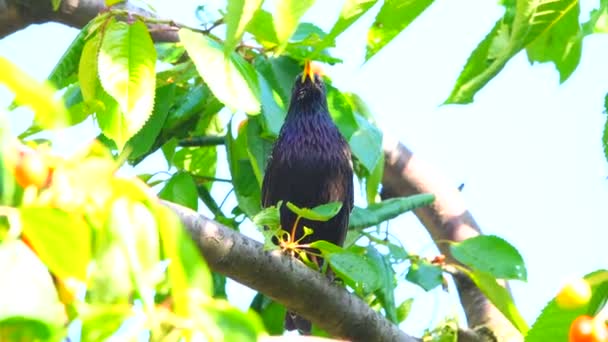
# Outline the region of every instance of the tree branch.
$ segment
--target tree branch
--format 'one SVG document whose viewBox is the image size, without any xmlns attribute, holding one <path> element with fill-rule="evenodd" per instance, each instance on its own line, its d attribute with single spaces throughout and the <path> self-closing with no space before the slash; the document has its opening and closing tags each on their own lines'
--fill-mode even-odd
<svg viewBox="0 0 608 342">
<path fill-rule="evenodd" d="M 418 158 L 408 149 L 403 144 L 385 137 L 384 147 L 385 157 L 385 166 L 383 180 L 382 199 L 400 196 L 407 196 L 422 193 L 432 193 L 436 196 L 434 203 L 430 206 L 417 209 L 414 212 L 435 241 L 461 241 L 481 234 L 481 230 L 468 210 L 460 193 L 457 188 L 448 182 L 431 166 Z M 500 341 L 520 341 L 524 338 L 505 317 L 481 292 L 467 276 L 457 274 L 454 278 L 467 319 L 469 327 L 489 327 Z M 451 255 L 447 244 L 437 244 L 440 251 L 453 263 L 457 262 Z"/>
<path fill-rule="evenodd" d="M 444 180 L 437 172 L 413 155 L 405 146 L 385 138 L 385 172 L 383 180 L 383 197 L 404 196 L 420 193 L 434 193 L 437 199 L 432 206 L 415 210 L 416 214 L 435 241 L 446 240 L 460 241 L 480 234 L 480 229 L 466 208 L 462 199 L 456 188 Z M 0 0 L 0 39 L 32 24 L 55 21 L 74 27 L 81 28 L 105 8 L 104 0 L 63 0 L 58 11 L 53 12 L 50 1 Z M 506 319 L 483 295 L 468 278 L 455 276 L 455 280 L 470 327 L 488 327 L 494 331 L 499 340 L 519 341 L 523 338 Z M 253 255 L 259 268 L 264 260 L 278 263 L 286 273 L 268 273 L 287 280 L 286 274 L 304 266 L 288 259 L 268 254 L 266 258 L 259 257 L 261 247 L 230 230 L 229 235 L 217 234 L 233 245 L 237 242 L 242 243 Z M 247 265 L 250 260 L 244 254 L 222 249 L 218 241 L 217 250 L 224 250 L 225 254 L 217 253 L 212 256 L 228 259 L 213 259 L 215 263 L 209 264 L 226 270 L 226 274 L 237 280 L 242 279 L 244 284 L 263 285 L 257 283 L 260 273 L 252 272 L 253 267 L 244 267 L 242 277 L 231 266 L 234 261 L 227 257 L 233 253 L 244 259 L 235 259 Z M 217 224 L 201 217 L 203 223 L 190 227 L 206 257 L 210 252 L 205 252 L 203 246 L 212 246 L 213 239 L 203 241 L 203 232 L 222 232 Z M 323 291 L 328 282 L 320 275 L 308 270 L 305 278 L 295 277 L 287 282 L 292 283 L 294 279 L 307 280 L 302 293 L 306 293 L 308 298 L 315 298 L 318 303 L 318 295 L 325 292 L 308 292 L 310 280 Z M 178 41 L 177 34 L 170 25 L 148 23 L 155 41 Z M 276 299 L 297 311 L 302 308 L 304 317 L 312 302 L 301 303 L 294 297 L 276 294 Z M 346 323 L 342 321 L 326 330 L 340 332 L 337 336 L 344 336 Z M 127 2 L 125 9 L 144 15 L 156 16 L 142 9 L 132 6 Z M 275 285 L 268 285 L 271 292 L 260 291 L 270 295 L 286 284 L 279 280 Z M 447 245 L 440 245 L 439 249 L 452 261 Z M 336 294 L 345 301 L 347 293 L 340 288 Z M 329 311 L 341 317 L 345 311 L 343 306 L 339 311 Z M 354 308 L 358 308 L 365 303 L 353 301 Z M 374 324 L 379 324 L 378 317 L 371 314 Z M 324 320 L 319 326 L 335 324 Z M 189 223 L 195 224 L 191 217 Z M 393 336 L 405 336 L 401 334 Z"/>
<path fill-rule="evenodd" d="M 384 317 L 372 309 L 362 300 L 348 292 L 344 288 L 332 283 L 322 274 L 311 269 L 295 259 L 276 250 L 271 252 L 264 251 L 262 244 L 217 223 L 189 209 L 169 202 L 165 202 L 180 218 L 196 242 L 210 268 L 262 293 L 283 304 L 291 310 L 295 311 L 332 335 L 354 341 L 420 341 L 404 333 Z"/>
</svg>

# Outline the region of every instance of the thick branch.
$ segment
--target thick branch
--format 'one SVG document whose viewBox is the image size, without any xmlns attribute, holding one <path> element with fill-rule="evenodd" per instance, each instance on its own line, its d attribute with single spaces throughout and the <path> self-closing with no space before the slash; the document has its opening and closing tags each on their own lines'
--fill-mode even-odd
<svg viewBox="0 0 608 342">
<path fill-rule="evenodd" d="M 354 341 L 420 341 L 401 331 L 384 317 L 370 308 L 367 304 L 341 287 L 330 282 L 322 274 L 311 269 L 295 259 L 278 251 L 269 252 L 263 250 L 262 244 L 217 223 L 189 209 L 167 202 L 165 204 L 176 212 L 197 243 L 210 268 L 256 290 L 261 292 L 311 321 L 332 335 Z"/>
<path fill-rule="evenodd" d="M 456 186 L 448 182 L 433 168 L 418 158 L 402 144 L 396 141 L 385 138 L 385 169 L 383 179 L 382 198 L 389 198 L 399 196 L 406 196 L 421 193 L 433 193 L 436 197 L 432 206 L 416 209 L 415 213 L 435 241 L 461 241 L 480 234 L 480 229 L 465 205 L 462 197 Z M 524 339 L 514 327 L 465 275 L 454 277 L 470 328 L 485 326 L 491 329 L 500 341 L 519 341 Z M 444 243 L 437 245 L 441 252 L 447 256 L 450 262 L 457 262 L 451 257 L 448 245 Z"/>
</svg>

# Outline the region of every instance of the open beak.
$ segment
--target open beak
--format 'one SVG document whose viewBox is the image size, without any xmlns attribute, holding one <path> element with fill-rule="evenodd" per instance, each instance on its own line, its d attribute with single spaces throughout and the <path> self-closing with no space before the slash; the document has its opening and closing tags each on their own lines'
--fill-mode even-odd
<svg viewBox="0 0 608 342">
<path fill-rule="evenodd" d="M 312 68 L 311 61 L 306 61 L 305 64 L 301 82 L 304 83 L 307 77 L 308 78 L 314 82 L 314 69 Z"/>
</svg>

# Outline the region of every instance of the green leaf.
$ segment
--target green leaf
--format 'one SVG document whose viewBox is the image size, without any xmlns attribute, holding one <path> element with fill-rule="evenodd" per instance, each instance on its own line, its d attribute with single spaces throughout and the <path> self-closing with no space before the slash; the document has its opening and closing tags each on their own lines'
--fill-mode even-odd
<svg viewBox="0 0 608 342">
<path fill-rule="evenodd" d="M 289 209 L 297 215 L 303 218 L 315 221 L 325 222 L 329 220 L 333 217 L 338 214 L 342 207 L 342 203 L 337 201 L 321 205 L 315 207 L 311 209 L 307 208 L 300 208 L 290 202 L 285 203 Z"/>
<path fill-rule="evenodd" d="M 429 291 L 439 286 L 443 283 L 442 270 L 439 266 L 432 264 L 425 260 L 421 260 L 412 263 L 406 275 L 407 280 L 422 287 L 425 291 Z"/>
<path fill-rule="evenodd" d="M 359 129 L 353 133 L 349 140 L 349 144 L 353 154 L 365 168 L 371 174 L 380 162 L 383 154 L 382 141 L 382 132 L 377 128 L 361 117 L 357 115 L 356 119 Z"/>
<path fill-rule="evenodd" d="M 235 140 L 230 132 L 226 137 L 226 149 L 229 165 L 232 180 L 239 207 L 249 217 L 254 217 L 261 209 L 261 200 L 260 187 L 257 180 L 247 152 L 247 138 L 246 134 L 239 134 Z"/>
<path fill-rule="evenodd" d="M 381 276 L 374 264 L 370 261 L 368 257 L 348 251 L 343 252 L 328 254 L 327 259 L 332 269 L 340 279 L 353 288 L 358 294 L 368 294 L 377 290 L 382 284 Z"/>
<path fill-rule="evenodd" d="M 274 26 L 274 21 L 272 15 L 266 11 L 261 8 L 259 8 L 255 13 L 253 17 L 247 26 L 246 30 L 254 36 L 258 43 L 262 46 L 266 48 L 270 48 L 275 46 L 279 44 L 278 38 Z"/>
<path fill-rule="evenodd" d="M 198 196 L 195 183 L 190 174 L 183 172 L 177 172 L 169 179 L 163 188 L 159 193 L 159 197 L 165 200 L 185 206 L 197 211 L 198 203 Z"/>
<path fill-rule="evenodd" d="M 272 231 L 280 228 L 280 220 L 279 205 L 265 208 L 253 217 L 252 222 L 258 227 L 262 228 L 266 226 Z"/>
<path fill-rule="evenodd" d="M 594 33 L 608 33 L 608 1 L 604 0 L 601 0 L 599 8 L 592 10 L 589 16 L 589 20 L 582 25 L 582 31 L 584 36 Z"/>
<path fill-rule="evenodd" d="M 278 92 L 273 89 L 268 81 L 258 72 L 258 79 L 260 84 L 261 98 L 261 109 L 263 121 L 264 131 L 275 137 L 279 135 L 282 126 L 286 115 L 286 111 L 283 105 Z"/>
<path fill-rule="evenodd" d="M 323 255 L 326 259 L 329 255 L 336 253 L 343 253 L 347 251 L 343 248 L 327 241 L 323 240 L 318 240 L 311 243 L 310 242 L 310 247 L 318 249 Z"/>
<path fill-rule="evenodd" d="M 184 47 L 180 43 L 166 42 L 162 42 L 158 43 L 155 43 L 155 47 L 157 52 L 157 56 L 158 60 L 167 63 L 174 64 L 178 62 L 182 57 L 186 51 Z"/>
<path fill-rule="evenodd" d="M 60 89 L 65 87 L 73 82 L 78 70 L 79 61 L 85 44 L 85 37 L 92 22 L 89 22 L 78 34 L 64 53 L 49 75 L 47 79 L 55 88 Z"/>
<path fill-rule="evenodd" d="M 381 8 L 368 32 L 366 52 L 365 60 L 367 61 L 371 58 L 378 52 L 410 24 L 425 10 L 433 3 L 433 0 L 385 0 Z"/>
<path fill-rule="evenodd" d="M 284 306 L 267 297 L 261 293 L 258 293 L 254 298 L 250 306 L 251 309 L 257 312 L 262 319 L 267 332 L 271 335 L 281 335 L 284 331 L 284 321 L 286 310 Z"/>
<path fill-rule="evenodd" d="M 380 158 L 377 163 L 370 175 L 366 179 L 365 185 L 367 200 L 367 204 L 372 204 L 377 203 L 379 198 L 378 194 L 380 185 L 384 174 L 384 168 L 385 160 L 384 153 L 380 153 Z"/>
<path fill-rule="evenodd" d="M 503 69 L 507 62 L 522 49 L 526 47 L 544 34 L 548 32 L 563 19 L 571 11 L 578 5 L 578 0 L 542 0 L 538 1 L 517 1 L 515 17 L 509 11 L 499 20 L 491 31 L 471 54 L 452 91 L 445 103 L 449 104 L 453 103 L 464 104 L 472 102 L 475 94 Z M 571 72 L 576 53 L 575 51 L 573 57 L 568 57 L 568 63 L 562 64 L 563 72 L 562 77 Z"/>
<path fill-rule="evenodd" d="M 54 334 L 63 324 L 63 306 L 59 300 L 55 286 L 51 277 L 45 266 L 32 251 L 23 242 L 16 240 L 0 243 L 0 277 L 6 281 L 0 281 L 0 335 L 9 340 L 19 341 L 50 340 Z"/>
<path fill-rule="evenodd" d="M 87 269 L 91 256 L 91 229 L 84 219 L 76 214 L 67 213 L 59 209 L 46 207 L 26 207 L 20 209 L 22 228 L 23 233 L 36 252 L 54 274 L 63 279 L 73 277 L 82 281 L 86 280 Z"/>
<path fill-rule="evenodd" d="M 379 253 L 377 249 L 373 245 L 369 245 L 366 251 L 370 260 L 375 266 L 380 276 L 381 284 L 376 293 L 379 301 L 385 311 L 387 318 L 394 323 L 399 323 L 398 318 L 397 309 L 395 305 L 394 291 L 396 283 L 395 278 L 395 273 L 387 257 Z"/>
<path fill-rule="evenodd" d="M 165 123 L 170 108 L 174 102 L 175 90 L 175 86 L 170 84 L 156 89 L 154 110 L 148 121 L 144 125 L 141 130 L 134 135 L 127 143 L 131 151 L 128 159 L 135 159 L 144 155 L 149 152 L 161 131 Z"/>
<path fill-rule="evenodd" d="M 247 138 L 247 151 L 258 183 L 261 187 L 268 158 L 272 150 L 273 145 L 271 141 L 262 137 L 263 133 L 261 125 L 262 118 L 258 116 L 249 118 L 246 126 L 245 127 Z"/>
<path fill-rule="evenodd" d="M 131 24 L 117 21 L 111 21 L 106 28 L 99 52 L 98 61 L 98 72 L 100 81 L 105 91 L 115 99 L 118 103 L 123 115 L 122 137 L 125 141 L 130 138 L 141 129 L 152 113 L 154 104 L 154 100 L 156 79 L 155 74 L 156 52 L 154 45 L 146 26 L 142 21 L 137 20 Z M 116 144 L 121 148 L 121 141 Z"/>
<path fill-rule="evenodd" d="M 529 44 L 526 49 L 530 62 L 553 62 L 560 74 L 560 83 L 566 81 L 576 68 L 579 63 L 582 51 L 582 40 L 583 36 L 579 22 L 580 6 L 578 2 L 574 6 L 570 7 L 564 14 L 562 18 L 558 21 L 549 29 Z"/>
<path fill-rule="evenodd" d="M 410 312 L 411 312 L 411 308 L 413 304 L 414 300 L 413 298 L 409 298 L 405 300 L 397 307 L 396 311 L 397 315 L 397 323 L 400 323 L 404 321 L 408 317 Z"/>
<path fill-rule="evenodd" d="M 589 305 L 576 308 L 570 308 L 566 309 L 559 306 L 554 298 L 546 305 L 526 335 L 526 342 L 564 341 L 568 341 L 569 331 L 572 322 L 578 317 L 582 315 L 589 315 L 591 310 L 595 303 L 590 302 Z M 604 287 L 605 282 L 598 283 L 590 281 L 589 283 L 592 289 L 592 301 Z M 598 270 L 585 276 L 585 280 L 597 277 L 604 277 L 608 276 L 608 271 L 604 270 Z"/>
<path fill-rule="evenodd" d="M 207 146 L 203 147 L 191 147 L 183 148 L 175 153 L 173 157 L 173 165 L 180 170 L 186 171 L 192 175 L 209 178 L 215 177 L 217 166 L 217 148 L 214 146 Z M 208 180 L 204 184 L 210 184 Z"/>
<path fill-rule="evenodd" d="M 255 312 L 251 311 L 245 313 L 236 308 L 231 306 L 228 302 L 221 300 L 215 300 L 206 302 L 199 313 L 210 317 L 221 331 L 221 340 L 230 341 L 256 342 L 261 334 L 264 330 L 264 325 L 262 321 Z M 207 320 L 203 319 L 201 327 L 207 328 Z"/>
<path fill-rule="evenodd" d="M 101 304 L 93 305 L 82 305 L 78 307 L 79 318 L 82 320 L 82 341 L 101 341 L 109 339 L 123 324 L 127 320 L 135 315 L 134 310 L 129 305 Z"/>
<path fill-rule="evenodd" d="M 302 69 L 298 61 L 292 58 L 285 56 L 281 56 L 277 58 L 257 58 L 255 61 L 255 68 L 261 73 L 271 86 L 274 92 L 280 96 L 284 108 L 290 101 L 292 89 L 297 76 L 301 71 Z"/>
<path fill-rule="evenodd" d="M 9 128 L 8 121 L 8 117 L 4 115 L 0 115 L 0 205 L 4 205 L 11 206 L 15 204 L 15 191 L 16 189 L 14 175 L 10 167 L 7 163 L 6 156 L 13 152 L 12 139 Z"/>
<path fill-rule="evenodd" d="M 328 108 L 329 112 L 340 131 L 346 140 L 350 140 L 351 136 L 359 129 L 359 126 L 351 105 L 347 98 L 337 89 L 326 83 Z M 293 83 L 292 79 L 291 83 Z"/>
<path fill-rule="evenodd" d="M 476 271 L 465 271 L 468 276 L 472 279 L 477 286 L 505 317 L 524 335 L 526 334 L 529 329 L 526 322 L 517 309 L 512 299 L 510 294 L 503 286 L 499 285 L 494 277 L 486 273 L 474 270 Z"/>
<path fill-rule="evenodd" d="M 232 53 L 228 59 L 224 58 L 223 47 L 217 42 L 203 35 L 187 29 L 180 29 L 179 34 L 180 39 L 194 63 L 200 75 L 217 98 L 233 111 L 241 110 L 249 114 L 257 114 L 260 110 L 260 104 L 258 98 L 259 90 L 255 70 L 236 53 Z"/>
<path fill-rule="evenodd" d="M 462 263 L 477 271 L 480 271 L 491 275 L 496 278 L 526 280 L 527 274 L 523 259 L 516 248 L 500 237 L 488 235 L 480 235 L 460 242 L 451 244 L 450 249 L 452 256 Z"/>
<path fill-rule="evenodd" d="M 406 197 L 391 198 L 391 199 L 370 205 L 366 208 L 355 207 L 351 213 L 349 223 L 349 229 L 359 229 L 374 226 L 380 223 L 398 216 L 403 213 L 410 211 L 419 207 L 431 204 L 435 198 L 433 194 L 419 194 Z"/>
<path fill-rule="evenodd" d="M 198 292 L 210 296 L 213 290 L 213 282 L 210 271 L 202 258 L 201 254 L 175 214 L 169 208 L 159 205 L 155 210 L 155 214 L 157 219 L 160 232 L 160 238 L 163 254 L 170 262 L 168 268 L 168 274 L 175 313 L 181 316 L 191 318 L 191 314 L 194 306 L 189 297 L 198 295 Z"/>
<path fill-rule="evenodd" d="M 324 40 L 320 47 L 317 47 L 318 51 L 321 48 L 332 46 L 336 38 L 349 27 L 371 8 L 378 0 L 347 0 L 343 6 L 338 19 L 327 36 Z"/>
<path fill-rule="evenodd" d="M 227 11 L 225 16 L 226 28 L 226 36 L 224 50 L 226 56 L 231 54 L 241 39 L 244 33 L 248 23 L 252 20 L 253 16 L 262 4 L 263 0 L 227 0 Z"/>
<path fill-rule="evenodd" d="M 301 18 L 308 9 L 314 4 L 315 0 L 285 0 L 277 3 L 275 12 L 273 17 L 275 26 L 275 31 L 277 35 L 278 44 L 280 47 L 276 53 L 278 55 L 289 39 L 295 31 Z"/>
</svg>

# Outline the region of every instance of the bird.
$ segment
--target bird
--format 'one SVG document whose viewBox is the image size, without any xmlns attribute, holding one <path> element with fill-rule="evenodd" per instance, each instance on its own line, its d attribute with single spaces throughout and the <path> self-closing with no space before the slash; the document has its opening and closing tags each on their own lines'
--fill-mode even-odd
<svg viewBox="0 0 608 342">
<path fill-rule="evenodd" d="M 353 207 L 354 197 L 352 152 L 347 142 L 332 119 L 328 109 L 325 83 L 322 77 L 311 62 L 306 61 L 303 73 L 297 76 L 292 89 L 291 97 L 284 123 L 273 146 L 266 165 L 261 192 L 262 207 L 276 206 L 281 200 L 280 215 L 280 223 L 283 230 L 291 232 L 297 217 L 285 204 L 290 202 L 301 208 L 309 208 L 335 201 L 341 202 L 342 206 L 339 212 L 330 220 L 323 222 L 299 219 L 292 241 L 300 239 L 304 232 L 303 226 L 313 229 L 313 233 L 303 238 L 299 243 L 306 244 L 319 240 L 323 240 L 342 246 L 346 236 L 350 213 Z M 288 310 L 285 317 L 285 329 L 290 330 L 298 330 L 300 334 L 309 335 L 312 327 L 311 322 Z M 323 262 L 322 258 L 313 258 L 319 267 Z"/>
</svg>

